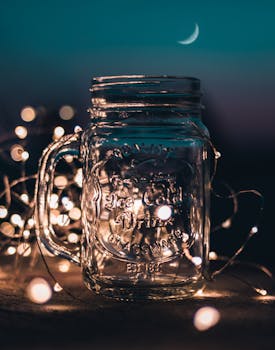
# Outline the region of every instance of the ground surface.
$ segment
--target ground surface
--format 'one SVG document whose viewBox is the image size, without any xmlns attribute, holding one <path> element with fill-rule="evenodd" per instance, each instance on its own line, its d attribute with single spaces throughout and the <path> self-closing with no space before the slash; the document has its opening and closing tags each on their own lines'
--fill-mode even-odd
<svg viewBox="0 0 275 350">
<path fill-rule="evenodd" d="M 11 267 L 4 260 L 1 265 L 0 296 L 0 349 L 118 349 L 182 349 L 195 350 L 205 349 L 275 349 L 275 299 L 272 295 L 258 296 L 246 285 L 228 275 L 221 276 L 216 282 L 210 284 L 202 296 L 182 301 L 173 302 L 123 303 L 104 299 L 94 295 L 83 286 L 79 269 L 72 266 L 66 274 L 58 272 L 56 260 L 52 259 L 49 264 L 58 279 L 75 296 L 73 298 L 64 292 L 55 293 L 52 299 L 45 305 L 38 305 L 31 303 L 25 295 L 25 279 L 37 275 L 47 276 L 41 264 L 32 269 L 25 265 L 21 266 L 18 277 L 14 278 Z M 204 332 L 197 331 L 193 324 L 194 313 L 203 306 L 212 306 L 219 310 L 221 317 L 220 322 L 214 327 Z M 238 273 L 247 279 L 263 284 L 272 293 L 270 283 L 264 280 L 262 274 L 256 275 L 247 270 Z"/>
</svg>

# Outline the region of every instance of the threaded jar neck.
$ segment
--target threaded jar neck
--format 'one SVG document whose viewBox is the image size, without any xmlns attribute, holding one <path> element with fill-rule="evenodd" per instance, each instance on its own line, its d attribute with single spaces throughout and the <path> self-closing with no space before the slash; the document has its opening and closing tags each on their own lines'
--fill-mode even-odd
<svg viewBox="0 0 275 350">
<path fill-rule="evenodd" d="M 170 110 L 186 115 L 199 116 L 202 108 L 201 101 L 200 80 L 192 77 L 174 76 L 169 76 L 125 75 L 123 76 L 116 76 L 96 77 L 92 79 L 91 92 L 91 104 L 90 113 L 92 118 L 105 117 L 108 113 L 119 112 L 138 112 L 147 111 L 151 112 L 159 110 L 161 111 Z"/>
</svg>

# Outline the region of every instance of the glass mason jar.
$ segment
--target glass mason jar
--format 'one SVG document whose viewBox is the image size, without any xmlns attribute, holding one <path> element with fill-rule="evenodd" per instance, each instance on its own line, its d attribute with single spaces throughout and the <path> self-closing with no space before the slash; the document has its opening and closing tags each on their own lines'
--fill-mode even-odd
<svg viewBox="0 0 275 350">
<path fill-rule="evenodd" d="M 193 294 L 202 287 L 208 264 L 209 236 L 210 151 L 208 130 L 201 120 L 201 103 L 200 80 L 193 78 L 174 76 L 155 76 L 134 75 L 93 78 L 91 92 L 90 123 L 84 131 L 65 137 L 49 146 L 45 151 L 41 160 L 36 193 L 36 223 L 38 239 L 53 253 L 81 265 L 85 283 L 88 288 L 99 294 L 123 300 L 168 299 L 179 299 Z M 83 234 L 80 245 L 76 247 L 58 240 L 49 219 L 49 205 L 53 184 L 55 166 L 60 158 L 69 154 L 79 157 L 83 165 L 83 181 L 81 201 Z"/>
</svg>

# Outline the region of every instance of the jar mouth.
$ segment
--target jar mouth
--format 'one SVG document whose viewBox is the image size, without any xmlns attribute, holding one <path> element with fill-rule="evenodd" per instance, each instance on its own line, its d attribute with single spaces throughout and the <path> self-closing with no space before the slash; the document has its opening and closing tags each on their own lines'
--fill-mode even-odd
<svg viewBox="0 0 275 350">
<path fill-rule="evenodd" d="M 201 110 L 202 106 L 200 102 L 202 95 L 200 89 L 200 80 L 196 78 L 179 75 L 141 75 L 128 75 L 106 76 L 95 77 L 92 79 L 90 91 L 92 94 L 91 103 L 92 101 L 92 109 L 108 110 L 131 109 L 133 110 L 143 108 L 174 108 L 184 111 L 196 111 L 196 113 Z"/>
</svg>

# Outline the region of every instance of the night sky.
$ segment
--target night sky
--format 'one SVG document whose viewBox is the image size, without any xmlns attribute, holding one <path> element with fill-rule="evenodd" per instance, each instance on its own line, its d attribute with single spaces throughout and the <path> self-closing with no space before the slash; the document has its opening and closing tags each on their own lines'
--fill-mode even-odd
<svg viewBox="0 0 275 350">
<path fill-rule="evenodd" d="M 52 1 L 40 2 L 28 1 L 1 1 L 0 6 L 0 16 L 1 84 L 0 103 L 3 111 L 8 112 L 16 121 L 21 107 L 27 104 L 36 106 L 41 104 L 54 108 L 66 103 L 76 106 L 81 116 L 86 117 L 85 110 L 89 103 L 88 87 L 92 76 L 136 73 L 159 74 L 179 74 L 201 78 L 205 97 L 206 113 L 210 114 L 211 122 L 219 126 L 219 131 L 229 145 L 248 147 L 258 138 L 267 145 L 275 136 L 274 119 L 275 106 L 274 101 L 275 79 L 275 1 L 168 1 L 67 1 Z M 192 45 L 181 45 L 176 41 L 186 39 L 193 31 L 196 22 L 200 28 L 200 35 Z"/>
</svg>

